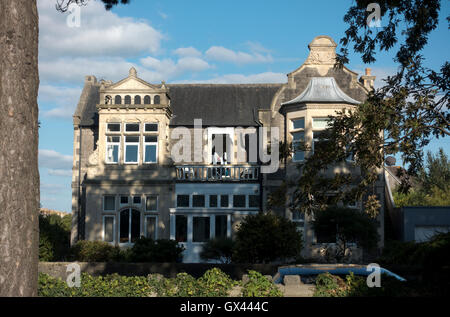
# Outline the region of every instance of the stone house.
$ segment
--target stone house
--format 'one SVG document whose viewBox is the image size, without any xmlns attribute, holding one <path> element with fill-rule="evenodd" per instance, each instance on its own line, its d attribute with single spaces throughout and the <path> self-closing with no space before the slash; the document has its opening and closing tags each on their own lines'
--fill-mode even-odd
<svg viewBox="0 0 450 317">
<path fill-rule="evenodd" d="M 336 44 L 329 36 L 317 36 L 309 45 L 310 54 L 302 66 L 287 75 L 286 84 L 151 84 L 139 78 L 135 69 L 131 68 L 128 76 L 119 82 L 99 81 L 93 76 L 86 76 L 85 83 L 73 120 L 74 126 L 74 159 L 72 185 L 72 208 L 73 216 L 72 243 L 80 239 L 105 241 L 121 246 L 130 246 L 136 238 L 143 235 L 157 239 L 175 239 L 186 247 L 183 262 L 198 262 L 202 245 L 209 239 L 215 237 L 232 237 L 239 223 L 245 216 L 267 210 L 267 198 L 271 191 L 279 187 L 283 180 L 296 174 L 296 162 L 301 161 L 307 153 L 296 151 L 290 160 L 278 164 L 269 172 L 261 153 L 267 153 L 268 145 L 277 150 L 278 140 L 294 143 L 303 139 L 313 147 L 318 134 L 324 129 L 327 117 L 344 108 L 350 108 L 365 100 L 375 78 L 369 72 L 359 78 L 356 73 L 346 68 L 334 69 L 334 63 Z M 310 225 L 308 217 L 294 214 L 286 207 L 274 211 L 294 221 L 303 233 L 305 242 L 304 257 L 320 256 L 323 244 L 319 243 Z M 379 197 L 384 206 L 384 174 L 380 170 L 380 181 L 376 184 Z M 350 160 L 335 169 L 359 172 Z M 383 209 L 379 215 L 379 233 L 383 242 Z M 363 202 L 359 201 L 351 206 L 361 209 Z"/>
</svg>

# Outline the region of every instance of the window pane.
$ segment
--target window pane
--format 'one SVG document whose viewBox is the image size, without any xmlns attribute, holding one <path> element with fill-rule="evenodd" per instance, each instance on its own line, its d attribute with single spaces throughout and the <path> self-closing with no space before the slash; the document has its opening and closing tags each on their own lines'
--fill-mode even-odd
<svg viewBox="0 0 450 317">
<path fill-rule="evenodd" d="M 128 132 L 139 132 L 139 123 L 128 123 L 127 122 L 125 131 Z"/>
<path fill-rule="evenodd" d="M 120 125 L 121 127 L 120 123 L 116 123 L 112 124 L 111 123 L 107 124 L 107 131 L 110 132 L 120 132 Z"/>
<path fill-rule="evenodd" d="M 246 205 L 246 196 L 244 195 L 234 195 L 233 198 L 233 207 L 245 207 Z"/>
<path fill-rule="evenodd" d="M 156 211 L 157 209 L 157 196 L 147 196 L 146 201 L 146 210 L 149 211 Z"/>
<path fill-rule="evenodd" d="M 155 240 L 156 238 L 156 217 L 146 217 L 146 237 Z"/>
<path fill-rule="evenodd" d="M 128 243 L 129 241 L 129 210 L 125 210 L 120 213 L 120 243 Z"/>
<path fill-rule="evenodd" d="M 145 126 L 145 132 L 157 132 L 158 130 L 158 124 L 156 123 L 146 123 Z"/>
<path fill-rule="evenodd" d="M 139 143 L 139 136 L 126 136 L 125 141 L 127 143 Z"/>
<path fill-rule="evenodd" d="M 135 162 L 134 163 L 138 162 L 138 145 L 126 145 L 125 160 L 125 162 L 131 163 Z"/>
<path fill-rule="evenodd" d="M 215 218 L 215 236 L 218 237 L 223 238 L 227 237 L 227 216 L 225 215 L 216 215 Z"/>
<path fill-rule="evenodd" d="M 141 203 L 141 197 L 139 196 L 134 196 L 133 199 L 133 204 L 135 204 L 140 205 Z"/>
<path fill-rule="evenodd" d="M 220 203 L 221 207 L 228 208 L 229 206 L 229 196 L 227 195 L 221 195 L 221 199 Z"/>
<path fill-rule="evenodd" d="M 119 145 L 117 144 L 108 144 L 107 147 L 107 159 L 106 159 L 108 163 L 118 163 L 119 155 Z"/>
<path fill-rule="evenodd" d="M 176 241 L 179 242 L 186 242 L 187 240 L 187 216 L 183 215 L 177 215 L 176 218 Z"/>
<path fill-rule="evenodd" d="M 301 119 L 296 119 L 292 121 L 293 123 L 293 129 L 304 129 L 305 127 L 305 122 L 304 118 L 299 118 Z"/>
<path fill-rule="evenodd" d="M 131 228 L 131 242 L 134 243 L 140 236 L 140 212 L 136 210 L 133 209 L 132 211 Z"/>
<path fill-rule="evenodd" d="M 104 208 L 102 208 L 106 211 L 114 211 L 115 209 L 115 196 L 105 196 L 104 199 Z"/>
<path fill-rule="evenodd" d="M 326 117 L 322 118 L 313 118 L 313 128 L 317 128 L 322 129 L 326 128 L 328 124 L 328 120 L 330 120 Z"/>
<path fill-rule="evenodd" d="M 155 144 L 157 141 L 157 137 L 156 135 L 152 135 L 150 136 L 145 136 L 145 142 L 148 143 L 154 142 Z"/>
<path fill-rule="evenodd" d="M 304 132 L 294 132 L 296 133 L 292 133 L 293 139 L 293 141 L 304 141 Z"/>
<path fill-rule="evenodd" d="M 205 196 L 203 195 L 193 195 L 193 207 L 205 207 Z"/>
<path fill-rule="evenodd" d="M 123 204 L 128 204 L 128 201 L 129 197 L 127 196 L 121 196 L 120 199 L 120 203 Z"/>
<path fill-rule="evenodd" d="M 253 208 L 257 208 L 259 207 L 260 199 L 259 195 L 249 195 L 249 207 Z"/>
<path fill-rule="evenodd" d="M 217 195 L 210 195 L 209 198 L 209 207 L 217 207 L 218 205 L 218 199 Z"/>
<path fill-rule="evenodd" d="M 177 195 L 177 207 L 189 207 L 189 195 Z"/>
<path fill-rule="evenodd" d="M 157 161 L 157 146 L 155 145 L 145 145 L 145 162 L 148 163 L 156 163 Z"/>
<path fill-rule="evenodd" d="M 210 237 L 210 218 L 208 217 L 193 217 L 193 242 L 206 242 Z"/>
<path fill-rule="evenodd" d="M 294 152 L 293 159 L 295 161 L 300 161 L 304 160 L 304 151 L 298 151 L 298 150 Z"/>
<path fill-rule="evenodd" d="M 114 234 L 113 236 L 114 228 L 114 217 L 104 217 L 104 241 L 109 242 L 114 242 Z"/>
<path fill-rule="evenodd" d="M 294 211 L 292 215 L 292 220 L 295 221 L 304 221 L 304 213 L 303 213 L 299 211 Z"/>
</svg>

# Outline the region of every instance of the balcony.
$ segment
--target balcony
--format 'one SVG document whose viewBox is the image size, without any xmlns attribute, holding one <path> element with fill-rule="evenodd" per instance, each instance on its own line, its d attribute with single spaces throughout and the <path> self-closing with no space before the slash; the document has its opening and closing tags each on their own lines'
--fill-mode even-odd
<svg viewBox="0 0 450 317">
<path fill-rule="evenodd" d="M 184 165 L 176 167 L 176 177 L 178 181 L 205 181 L 203 182 L 232 181 L 236 182 L 243 181 L 255 181 L 259 180 L 260 172 L 260 166 L 228 165 Z"/>
</svg>

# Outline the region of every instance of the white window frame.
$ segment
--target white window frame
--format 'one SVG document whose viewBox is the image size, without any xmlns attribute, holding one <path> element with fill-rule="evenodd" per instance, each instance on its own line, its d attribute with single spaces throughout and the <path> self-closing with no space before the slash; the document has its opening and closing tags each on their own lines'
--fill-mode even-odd
<svg viewBox="0 0 450 317">
<path fill-rule="evenodd" d="M 141 130 L 141 124 L 138 122 L 128 122 L 124 124 L 124 133 L 129 134 L 140 134 Z M 127 131 L 127 126 L 129 125 L 138 125 L 139 129 L 138 131 Z"/>
<path fill-rule="evenodd" d="M 295 152 L 296 152 L 295 148 L 295 144 L 300 143 L 302 142 L 302 141 L 294 141 L 294 134 L 297 133 L 301 132 L 303 133 L 303 144 L 305 142 L 306 134 L 305 128 L 306 126 L 306 117 L 295 117 L 297 118 L 292 118 L 290 121 L 290 131 L 292 139 L 292 148 L 293 152 L 292 159 L 293 162 L 302 162 L 305 160 L 296 160 L 295 157 Z M 300 120 L 303 119 L 304 123 L 304 128 L 300 128 L 294 129 L 294 121 Z M 300 151 L 303 152 L 303 157 L 305 157 L 305 151 Z"/>
<path fill-rule="evenodd" d="M 106 164 L 117 165 L 120 163 L 120 154 L 121 148 L 120 135 L 118 135 L 117 133 L 114 135 L 106 135 L 106 140 L 105 155 L 105 162 Z M 118 145 L 118 157 L 117 162 L 112 162 L 108 160 L 108 145 L 110 145 L 111 144 Z M 119 138 L 119 142 L 109 142 L 108 139 L 110 137 L 117 137 Z"/>
<path fill-rule="evenodd" d="M 121 122 L 110 122 L 106 123 L 106 134 L 109 134 L 120 135 L 122 131 L 122 126 Z M 110 131 L 109 132 L 108 127 L 110 124 L 117 125 L 119 125 L 120 128 L 119 131 Z"/>
<path fill-rule="evenodd" d="M 118 202 L 120 207 L 129 206 L 130 204 L 130 196 L 128 195 L 120 195 L 118 196 L 119 198 Z M 122 203 L 121 200 L 122 197 L 128 197 L 128 202 L 125 204 Z"/>
<path fill-rule="evenodd" d="M 155 142 L 146 142 L 145 138 L 147 137 L 145 136 L 153 136 L 151 135 L 144 135 L 143 138 L 144 149 L 143 158 L 144 156 L 143 163 L 146 164 L 158 164 L 159 158 L 159 145 L 158 147 L 159 139 L 159 135 L 155 135 L 157 139 L 157 141 Z M 156 147 L 156 161 L 154 162 L 147 162 L 146 159 L 146 146 L 148 145 L 155 145 Z"/>
<path fill-rule="evenodd" d="M 140 150 L 141 135 L 124 135 L 124 164 L 129 164 L 134 165 L 139 164 L 140 154 L 139 156 Z M 137 161 L 129 162 L 127 162 L 127 147 L 130 146 L 136 146 L 137 144 Z M 138 137 L 140 141 L 136 142 L 126 142 L 126 137 Z"/>
<path fill-rule="evenodd" d="M 102 210 L 106 212 L 112 212 L 116 211 L 117 208 L 116 195 L 103 195 L 103 201 L 102 199 L 103 206 Z M 108 209 L 107 211 L 105 208 L 106 204 L 105 203 L 105 198 L 107 197 L 114 197 L 114 209 L 110 210 Z"/>
<path fill-rule="evenodd" d="M 145 212 L 157 212 L 159 209 L 159 195 L 155 195 L 149 194 L 150 195 L 145 195 Z M 147 201 L 148 197 L 156 197 L 156 209 L 154 210 L 147 210 Z"/>
<path fill-rule="evenodd" d="M 111 244 L 115 244 L 116 242 L 116 216 L 114 215 L 103 215 L 102 220 L 102 241 L 103 241 L 107 242 Z M 111 242 L 105 241 L 105 218 L 107 218 L 108 217 L 113 218 L 113 241 Z"/>
<path fill-rule="evenodd" d="M 151 239 L 157 240 L 158 238 L 158 216 L 156 215 L 145 215 L 144 218 L 144 229 L 145 227 L 144 232 L 146 238 L 147 236 L 147 219 L 150 218 L 155 218 L 155 237 Z"/>
<path fill-rule="evenodd" d="M 143 132 L 147 134 L 155 134 L 159 133 L 159 122 L 145 122 L 144 124 L 144 128 Z M 157 128 L 157 130 L 155 131 L 146 131 L 146 125 L 149 124 L 156 124 Z"/>
<path fill-rule="evenodd" d="M 136 208 L 130 207 L 129 208 L 125 208 L 119 211 L 118 214 L 119 221 L 118 232 L 119 230 L 118 241 L 119 245 L 124 245 L 122 246 L 131 245 L 135 244 L 131 241 L 132 216 L 132 210 L 136 210 L 139 212 L 140 216 L 139 236 L 140 237 L 142 233 L 142 211 Z M 129 211 L 129 215 L 128 234 L 128 242 L 120 242 L 120 224 L 121 212 L 125 211 L 127 210 Z"/>
</svg>

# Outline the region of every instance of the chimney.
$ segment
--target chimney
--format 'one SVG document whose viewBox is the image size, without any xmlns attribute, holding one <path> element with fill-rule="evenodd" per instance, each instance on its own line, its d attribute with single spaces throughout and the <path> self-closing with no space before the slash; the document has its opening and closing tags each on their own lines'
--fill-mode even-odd
<svg viewBox="0 0 450 317">
<path fill-rule="evenodd" d="M 371 75 L 371 68 L 366 68 L 365 71 L 365 75 L 361 76 L 359 80 L 364 86 L 366 88 L 369 90 L 373 90 L 374 88 L 374 81 L 376 77 Z"/>
</svg>

